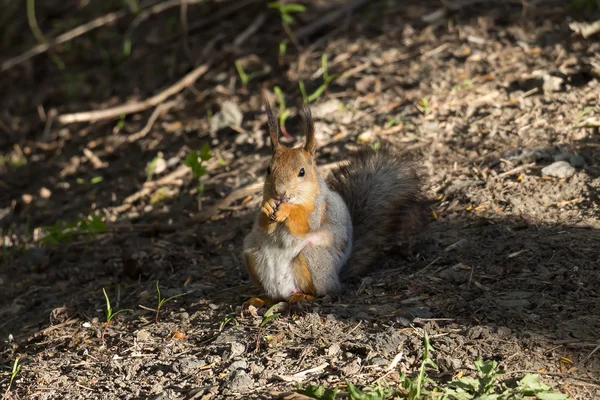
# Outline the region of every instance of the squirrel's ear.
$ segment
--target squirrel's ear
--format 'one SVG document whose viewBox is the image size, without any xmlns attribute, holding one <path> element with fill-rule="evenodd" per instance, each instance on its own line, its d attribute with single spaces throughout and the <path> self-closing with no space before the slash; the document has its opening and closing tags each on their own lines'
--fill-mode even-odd
<svg viewBox="0 0 600 400">
<path fill-rule="evenodd" d="M 312 155 L 316 154 L 317 145 L 315 137 L 315 133 L 314 124 L 309 106 L 306 103 L 303 107 L 301 114 L 305 132 L 306 138 L 306 142 L 304 148 L 307 151 Z"/>
<path fill-rule="evenodd" d="M 264 103 L 266 112 L 268 119 L 268 126 L 269 132 L 272 148 L 274 150 L 279 146 L 278 137 L 279 129 L 277 120 L 271 108 L 269 101 L 266 99 Z"/>
</svg>

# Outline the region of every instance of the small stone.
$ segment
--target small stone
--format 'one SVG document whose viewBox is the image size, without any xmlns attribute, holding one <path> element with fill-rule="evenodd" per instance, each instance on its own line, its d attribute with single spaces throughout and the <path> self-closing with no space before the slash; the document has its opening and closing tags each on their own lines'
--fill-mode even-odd
<svg viewBox="0 0 600 400">
<path fill-rule="evenodd" d="M 389 364 L 389 361 L 383 358 L 379 357 L 375 357 L 370 360 L 372 366 L 373 365 L 378 365 L 385 366 Z"/>
<path fill-rule="evenodd" d="M 246 349 L 244 345 L 243 344 L 238 342 L 235 342 L 231 344 L 231 356 L 229 357 L 235 357 L 240 355 L 244 353 Z"/>
<path fill-rule="evenodd" d="M 327 349 L 327 353 L 329 356 L 333 356 L 339 353 L 341 349 L 340 350 L 340 346 L 338 343 L 334 343 Z"/>
<path fill-rule="evenodd" d="M 563 83 L 563 79 L 561 78 L 547 74 L 543 76 L 543 91 L 546 93 L 553 92 L 557 92 L 562 90 Z"/>
<path fill-rule="evenodd" d="M 232 371 L 235 371 L 239 369 L 246 370 L 248 367 L 248 363 L 244 360 L 238 360 L 240 361 L 236 361 L 231 364 L 228 369 Z"/>
<path fill-rule="evenodd" d="M 566 178 L 570 177 L 574 175 L 576 171 L 568 162 L 564 161 L 558 161 L 547 166 L 542 169 L 542 176 L 548 176 L 560 178 Z"/>
<path fill-rule="evenodd" d="M 137 341 L 142 342 L 148 341 L 151 337 L 151 333 L 149 331 L 145 330 L 141 330 L 137 332 L 136 337 Z"/>
<path fill-rule="evenodd" d="M 50 197 L 51 195 L 51 191 L 48 189 L 44 187 L 43 186 L 40 190 L 40 195 L 41 197 L 46 199 Z"/>
<path fill-rule="evenodd" d="M 33 200 L 33 196 L 29 194 L 23 194 L 22 197 L 23 202 L 26 204 L 30 204 Z"/>
<path fill-rule="evenodd" d="M 580 168 L 584 166 L 585 164 L 585 159 L 581 156 L 577 154 L 572 154 L 570 157 L 569 161 L 572 167 L 576 168 Z"/>
<path fill-rule="evenodd" d="M 462 363 L 460 359 L 446 357 L 438 360 L 438 365 L 442 371 L 449 371 L 451 372 L 459 370 L 462 366 Z"/>
<path fill-rule="evenodd" d="M 230 383 L 228 388 L 233 392 L 243 392 L 253 387 L 254 385 L 254 381 L 245 371 L 240 369 L 241 370 L 234 371 L 231 375 Z"/>
<path fill-rule="evenodd" d="M 456 250 L 462 247 L 467 243 L 467 239 L 462 239 L 450 245 L 445 248 L 445 252 L 448 252 Z"/>
</svg>

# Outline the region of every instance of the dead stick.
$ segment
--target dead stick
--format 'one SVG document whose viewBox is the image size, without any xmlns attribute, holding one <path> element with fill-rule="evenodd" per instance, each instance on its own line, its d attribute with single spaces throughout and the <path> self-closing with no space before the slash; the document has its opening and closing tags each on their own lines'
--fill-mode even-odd
<svg viewBox="0 0 600 400">
<path fill-rule="evenodd" d="M 68 124 L 78 122 L 96 121 L 100 120 L 116 118 L 120 116 L 139 112 L 158 105 L 171 96 L 181 91 L 186 87 L 190 86 L 199 78 L 207 72 L 210 64 L 206 63 L 198 67 L 189 73 L 179 81 L 161 92 L 152 97 L 140 102 L 134 102 L 103 110 L 83 112 L 78 113 L 61 115 L 58 120 L 63 124 Z"/>
<path fill-rule="evenodd" d="M 150 131 L 152 127 L 158 118 L 162 113 L 167 111 L 171 108 L 177 105 L 180 101 L 175 100 L 168 102 L 164 103 L 157 106 L 153 112 L 144 128 L 138 132 L 129 136 L 128 139 L 129 142 L 132 143 L 146 136 Z"/>
<path fill-rule="evenodd" d="M 39 54 L 46 52 L 51 48 L 80 36 L 102 26 L 113 23 L 129 14 L 127 10 L 123 9 L 118 11 L 106 14 L 62 34 L 53 39 L 49 39 L 47 42 L 39 44 L 27 51 L 2 63 L 0 67 L 0 72 L 3 72 Z M 144 8 L 152 5 L 158 2 L 157 0 L 153 0 L 143 6 Z"/>
</svg>

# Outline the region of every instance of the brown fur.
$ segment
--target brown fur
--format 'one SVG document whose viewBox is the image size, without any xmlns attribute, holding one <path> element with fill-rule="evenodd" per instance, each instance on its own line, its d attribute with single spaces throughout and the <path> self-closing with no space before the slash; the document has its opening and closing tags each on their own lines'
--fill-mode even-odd
<svg viewBox="0 0 600 400">
<path fill-rule="evenodd" d="M 293 264 L 295 279 L 297 283 L 298 287 L 302 293 L 313 295 L 316 295 L 316 291 L 305 257 L 301 253 L 294 259 Z"/>
</svg>

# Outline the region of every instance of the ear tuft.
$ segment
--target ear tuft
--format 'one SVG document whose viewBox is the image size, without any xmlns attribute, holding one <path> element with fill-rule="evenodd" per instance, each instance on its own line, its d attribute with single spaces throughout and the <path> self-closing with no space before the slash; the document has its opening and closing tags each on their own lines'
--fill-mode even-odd
<svg viewBox="0 0 600 400">
<path fill-rule="evenodd" d="M 272 149 L 275 150 L 279 145 L 278 139 L 279 133 L 279 128 L 276 116 L 275 116 L 268 100 L 265 100 L 264 104 L 268 120 L 268 127 L 270 138 Z"/>
<path fill-rule="evenodd" d="M 305 104 L 302 109 L 301 115 L 304 127 L 306 138 L 306 142 L 304 148 L 307 151 L 312 155 L 316 154 L 317 146 L 315 135 L 314 123 L 312 117 L 311 111 L 308 105 L 309 104 Z"/>
</svg>

